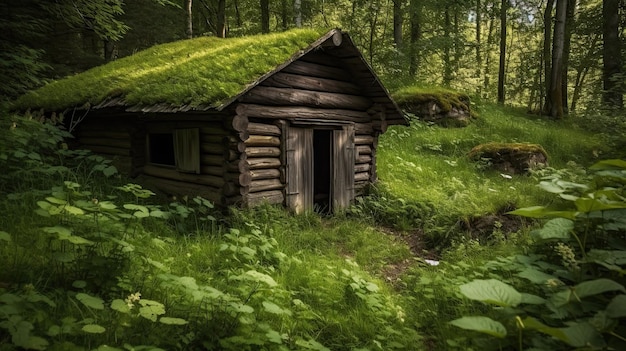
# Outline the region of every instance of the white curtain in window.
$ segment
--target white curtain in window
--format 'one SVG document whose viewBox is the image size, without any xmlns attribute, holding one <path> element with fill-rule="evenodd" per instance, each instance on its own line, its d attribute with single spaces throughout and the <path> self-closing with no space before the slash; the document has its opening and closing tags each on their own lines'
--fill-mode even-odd
<svg viewBox="0 0 626 351">
<path fill-rule="evenodd" d="M 174 132 L 174 148 L 176 164 L 177 169 L 182 172 L 200 173 L 200 158 L 199 135 L 199 129 L 195 128 L 193 129 L 176 129 Z"/>
</svg>

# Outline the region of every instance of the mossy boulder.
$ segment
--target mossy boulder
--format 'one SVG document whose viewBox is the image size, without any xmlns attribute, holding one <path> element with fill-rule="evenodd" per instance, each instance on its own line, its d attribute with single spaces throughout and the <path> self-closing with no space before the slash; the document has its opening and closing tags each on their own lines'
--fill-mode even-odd
<svg viewBox="0 0 626 351">
<path fill-rule="evenodd" d="M 432 122 L 439 125 L 447 127 L 464 127 L 471 123 L 471 120 L 477 117 L 471 112 L 470 105 L 470 99 L 468 95 L 463 93 L 441 88 L 404 87 L 392 95 L 400 107 L 406 112 L 414 115 L 421 120 Z"/>
<path fill-rule="evenodd" d="M 548 166 L 548 154 L 539 144 L 519 143 L 499 143 L 493 142 L 476 146 L 468 154 L 469 158 L 475 161 L 481 162 L 485 162 L 495 169 L 510 174 L 519 174 L 528 173 L 529 171 L 542 168 Z"/>
</svg>

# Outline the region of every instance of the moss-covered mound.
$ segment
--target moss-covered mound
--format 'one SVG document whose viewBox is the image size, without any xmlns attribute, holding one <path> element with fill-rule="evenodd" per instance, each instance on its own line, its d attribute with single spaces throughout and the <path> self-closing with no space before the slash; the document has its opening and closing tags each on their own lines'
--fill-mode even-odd
<svg viewBox="0 0 626 351">
<path fill-rule="evenodd" d="M 143 105 L 148 106 L 160 103 L 176 106 L 187 105 L 195 106 L 204 105 L 216 107 L 228 98 L 236 95 L 248 85 L 287 60 L 293 55 L 319 38 L 324 33 L 317 30 L 299 29 L 278 33 L 229 39 L 223 39 L 212 37 L 203 37 L 158 45 L 135 54 L 89 70 L 85 72 L 56 81 L 19 98 L 13 105 L 14 110 L 37 109 L 42 108 L 49 111 L 56 111 L 86 104 L 96 105 L 110 98 L 121 98 L 126 106 Z"/>
<path fill-rule="evenodd" d="M 476 146 L 468 154 L 469 158 L 475 161 L 487 163 L 495 169 L 511 174 L 516 174 L 525 173 L 532 170 L 548 166 L 548 154 L 541 145 L 525 143 L 499 143 L 493 142 Z"/>
<path fill-rule="evenodd" d="M 453 126 L 460 127 L 468 125 L 475 116 L 471 111 L 470 106 L 470 99 L 468 95 L 451 90 L 442 88 L 427 88 L 412 86 L 403 88 L 393 94 L 393 98 L 404 111 L 413 114 L 423 120 L 433 122 L 445 126 Z"/>
</svg>

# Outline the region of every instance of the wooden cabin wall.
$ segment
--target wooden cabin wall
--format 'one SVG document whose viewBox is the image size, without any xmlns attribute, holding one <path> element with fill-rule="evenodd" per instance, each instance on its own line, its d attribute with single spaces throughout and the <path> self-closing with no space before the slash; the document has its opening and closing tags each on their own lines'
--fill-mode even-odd
<svg viewBox="0 0 626 351">
<path fill-rule="evenodd" d="M 231 141 L 231 150 L 235 150 L 228 165 L 227 188 L 225 186 L 226 204 L 240 204 L 246 206 L 253 206 L 265 202 L 272 204 L 281 204 L 285 201 L 283 191 L 284 185 L 280 146 L 282 130 L 277 126 L 271 123 L 263 123 L 249 122 L 247 130 L 249 134 L 246 140 Z"/>
<path fill-rule="evenodd" d="M 239 99 L 239 104 L 236 109 L 238 115 L 244 116 L 252 120 L 264 121 L 268 123 L 279 120 L 305 120 L 306 125 L 313 128 L 326 128 L 337 123 L 355 123 L 355 194 L 362 194 L 369 182 L 376 181 L 375 158 L 378 136 L 385 121 L 378 121 L 375 126 L 371 121 L 373 112 L 379 115 L 380 111 L 372 111 L 373 101 L 363 95 L 363 89 L 355 84 L 347 69 L 342 66 L 341 60 L 318 51 L 309 53 L 262 82 Z M 258 154 L 252 154 L 253 149 L 246 149 L 247 158 L 258 157 Z M 278 188 L 277 177 L 271 182 Z M 267 154 L 276 160 L 277 156 Z"/>
<path fill-rule="evenodd" d="M 88 119 L 79 124 L 75 132 L 73 133 L 76 139 L 78 148 L 90 150 L 112 160 L 114 165 L 121 172 L 131 175 L 135 172 L 134 165 L 132 158 L 132 140 L 131 135 L 134 131 L 134 126 L 130 123 L 125 122 L 121 119 L 104 117 L 98 118 Z"/>
</svg>

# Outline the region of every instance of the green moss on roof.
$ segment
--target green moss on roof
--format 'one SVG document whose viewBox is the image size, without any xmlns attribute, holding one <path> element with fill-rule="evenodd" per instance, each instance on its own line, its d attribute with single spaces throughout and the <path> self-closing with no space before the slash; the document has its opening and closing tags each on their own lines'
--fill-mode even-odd
<svg viewBox="0 0 626 351">
<path fill-rule="evenodd" d="M 469 111 L 468 101 L 469 103 L 469 95 L 448 89 L 438 87 L 434 88 L 429 88 L 414 86 L 409 86 L 401 89 L 392 94 L 393 97 L 399 106 L 406 107 L 413 105 L 419 105 L 431 101 L 436 101 L 444 112 L 449 112 L 452 107 L 461 108 Z"/>
<path fill-rule="evenodd" d="M 135 54 L 66 78 L 52 82 L 19 98 L 12 107 L 17 110 L 38 109 L 56 111 L 89 103 L 94 106 L 109 98 L 120 97 L 124 99 L 127 106 L 167 103 L 174 106 L 189 105 L 195 106 L 204 105 L 218 106 L 225 100 L 238 94 L 248 85 L 287 60 L 294 54 L 308 46 L 324 34 L 318 30 L 306 29 L 299 29 L 278 33 L 229 39 L 223 39 L 212 37 L 203 37 L 158 45 Z"/>
</svg>

